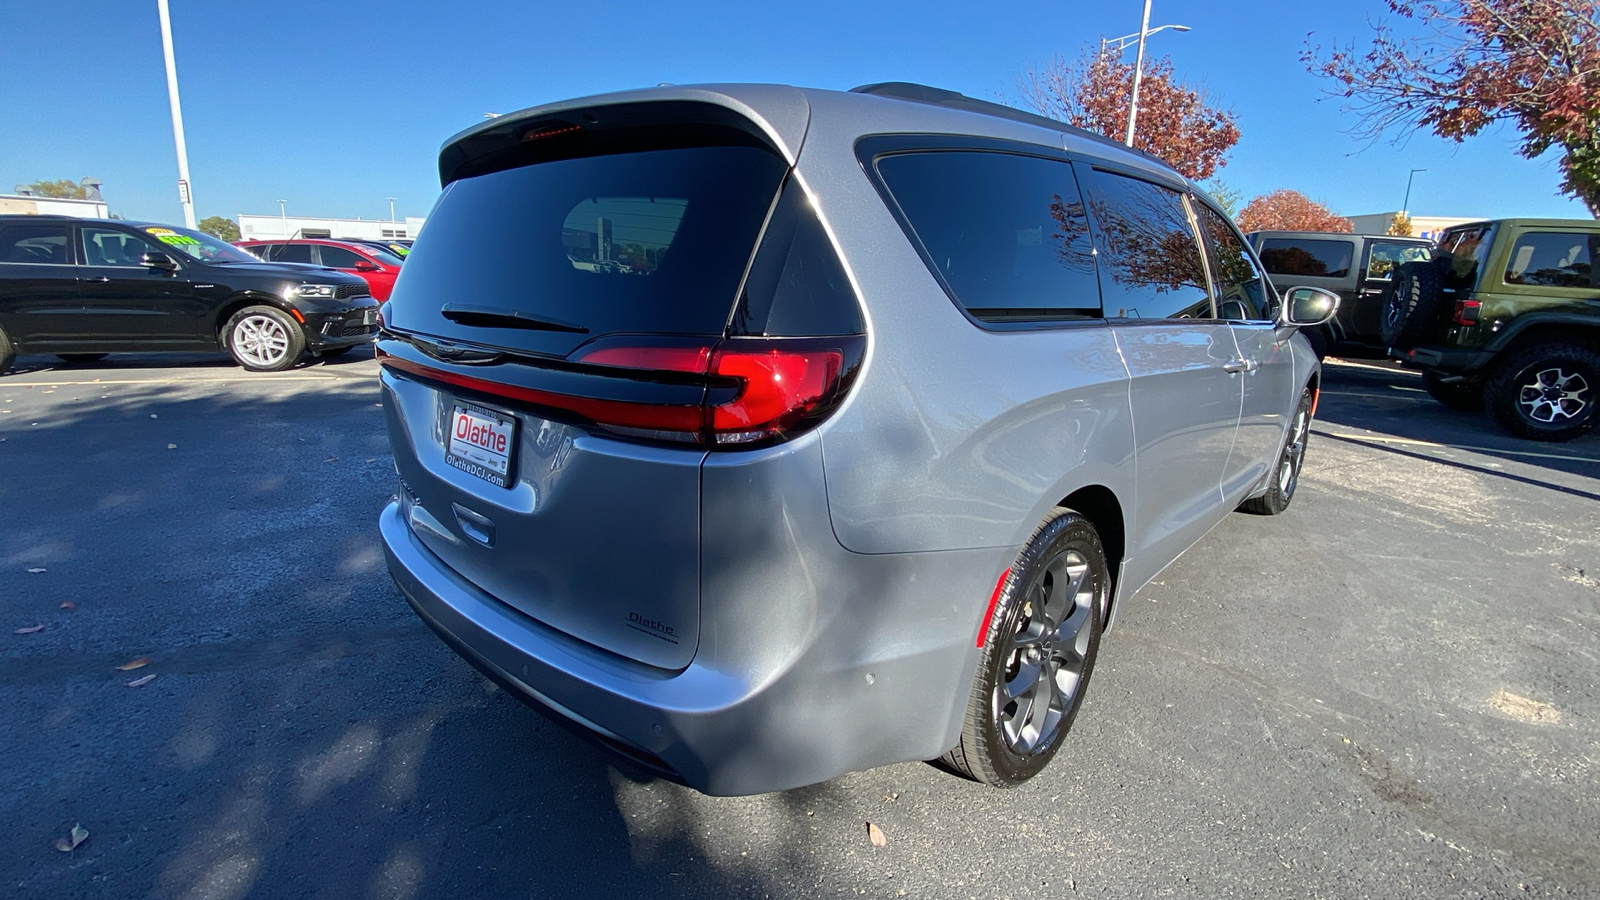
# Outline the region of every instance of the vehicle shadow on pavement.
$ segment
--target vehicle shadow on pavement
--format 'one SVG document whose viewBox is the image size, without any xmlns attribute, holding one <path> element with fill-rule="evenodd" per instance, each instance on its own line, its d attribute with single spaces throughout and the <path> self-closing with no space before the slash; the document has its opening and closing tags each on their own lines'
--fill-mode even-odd
<svg viewBox="0 0 1600 900">
<path fill-rule="evenodd" d="M 1600 430 L 1568 443 L 1541 443 L 1504 434 L 1486 414 L 1447 409 L 1427 395 L 1419 373 L 1384 363 L 1345 364 L 1330 360 L 1324 365 L 1322 391 L 1314 433 L 1316 439 L 1330 438 L 1361 444 L 1383 452 L 1418 457 L 1499 477 L 1515 478 L 1566 492 L 1568 487 L 1440 457 L 1438 444 L 1511 463 L 1591 478 L 1600 477 Z M 1381 441 L 1359 431 L 1400 439 L 1400 443 Z"/>
</svg>

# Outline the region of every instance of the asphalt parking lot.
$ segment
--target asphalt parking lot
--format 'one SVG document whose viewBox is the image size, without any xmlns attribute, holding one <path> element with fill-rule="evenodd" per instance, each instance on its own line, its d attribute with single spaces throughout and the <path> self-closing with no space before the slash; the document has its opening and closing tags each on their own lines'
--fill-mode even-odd
<svg viewBox="0 0 1600 900">
<path fill-rule="evenodd" d="M 0 894 L 16 897 L 583 897 L 1596 896 L 1600 879 L 1600 432 L 1566 446 L 1522 442 L 1428 400 L 1415 374 L 1379 366 L 1330 364 L 1300 493 L 1284 517 L 1231 516 L 1120 612 L 1076 728 L 1051 770 L 1014 792 L 982 788 L 913 762 L 779 795 L 709 799 L 616 762 L 492 688 L 415 619 L 386 575 L 374 524 L 393 482 L 370 354 L 251 376 L 214 357 L 115 357 L 84 367 L 27 357 L 0 384 L 0 760 Z M 78 823 L 90 836 L 69 853 L 51 847 Z M 883 849 L 868 842 L 868 821 L 887 835 Z"/>
</svg>

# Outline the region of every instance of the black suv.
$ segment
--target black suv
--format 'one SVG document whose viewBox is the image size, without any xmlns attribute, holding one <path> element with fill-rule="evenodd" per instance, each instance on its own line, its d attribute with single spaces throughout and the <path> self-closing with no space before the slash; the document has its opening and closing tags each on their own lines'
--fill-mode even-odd
<svg viewBox="0 0 1600 900">
<path fill-rule="evenodd" d="M 9 369 L 17 353 L 53 353 L 69 361 L 91 361 L 111 352 L 227 350 L 242 367 L 258 372 L 292 368 L 306 351 L 327 357 L 371 341 L 376 331 L 377 305 L 363 279 L 320 267 L 268 263 L 203 232 L 157 224 L 47 216 L 0 216 L 0 374 Z"/>
<path fill-rule="evenodd" d="M 1303 330 L 1320 358 L 1330 353 L 1349 358 L 1386 359 L 1389 346 L 1381 332 L 1383 305 L 1395 269 L 1403 263 L 1429 260 L 1433 243 L 1427 239 L 1381 235 L 1290 231 L 1257 231 L 1246 236 L 1274 283 L 1315 286 L 1339 294 L 1341 301 L 1336 317 L 1320 327 Z"/>
</svg>

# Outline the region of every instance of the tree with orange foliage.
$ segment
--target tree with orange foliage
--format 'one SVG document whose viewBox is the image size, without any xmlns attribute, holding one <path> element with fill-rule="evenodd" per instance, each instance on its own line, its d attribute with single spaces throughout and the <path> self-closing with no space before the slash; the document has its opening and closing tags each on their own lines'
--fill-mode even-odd
<svg viewBox="0 0 1600 900">
<path fill-rule="evenodd" d="M 1600 2 L 1586 0 L 1384 0 L 1393 14 L 1422 26 L 1417 37 L 1403 37 L 1387 24 L 1377 23 L 1370 47 L 1363 54 L 1352 44 L 1334 48 L 1324 57 L 1320 47 L 1308 45 L 1301 57 L 1313 73 L 1336 82 L 1335 94 L 1349 100 L 1346 109 L 1359 115 L 1357 135 L 1374 141 L 1389 131 L 1398 143 L 1418 128 L 1430 128 L 1437 136 L 1460 142 L 1495 123 L 1508 122 L 1522 133 L 1521 155 L 1530 159 L 1560 147 L 1563 192 L 1584 202 L 1592 214 L 1600 217 Z"/>
<path fill-rule="evenodd" d="M 1245 232 L 1271 230 L 1335 232 L 1346 233 L 1354 231 L 1351 221 L 1335 214 L 1326 207 L 1293 190 L 1280 189 L 1253 199 L 1240 212 L 1236 219 L 1239 228 Z"/>
<path fill-rule="evenodd" d="M 1147 58 L 1141 77 L 1135 148 L 1159 158 L 1193 181 L 1209 178 L 1225 163 L 1225 155 L 1241 138 L 1233 111 L 1208 104 L 1205 92 L 1176 81 L 1169 57 Z M 1121 141 L 1126 133 L 1134 66 L 1106 53 L 1086 48 L 1082 57 L 1071 62 L 1060 56 L 1052 57 L 1042 68 L 1028 70 L 1017 85 L 1025 103 L 1045 116 Z"/>
</svg>

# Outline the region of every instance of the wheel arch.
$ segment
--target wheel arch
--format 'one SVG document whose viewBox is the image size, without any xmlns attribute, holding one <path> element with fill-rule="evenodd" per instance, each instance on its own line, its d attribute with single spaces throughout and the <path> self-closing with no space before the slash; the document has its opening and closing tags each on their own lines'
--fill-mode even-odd
<svg viewBox="0 0 1600 900">
<path fill-rule="evenodd" d="M 1525 347 L 1545 342 L 1575 343 L 1600 353 L 1600 321 L 1593 316 L 1568 313 L 1534 313 L 1517 318 L 1504 333 L 1498 335 L 1485 346 L 1486 350 L 1499 354 L 1517 352 Z"/>
<path fill-rule="evenodd" d="M 304 331 L 304 323 L 294 309 L 280 297 L 265 293 L 244 291 L 233 295 L 218 307 L 218 312 L 213 324 L 213 333 L 220 345 L 226 347 L 226 340 L 223 332 L 231 318 L 242 309 L 252 306 L 263 305 L 272 307 L 290 316 Z"/>
<path fill-rule="evenodd" d="M 1058 502 L 1057 506 L 1079 513 L 1093 525 L 1100 538 L 1107 560 L 1112 582 L 1108 591 L 1108 606 L 1104 616 L 1104 625 L 1108 628 L 1113 620 L 1126 552 L 1126 521 L 1123 506 L 1114 492 L 1104 485 L 1095 484 L 1078 488 Z"/>
</svg>

